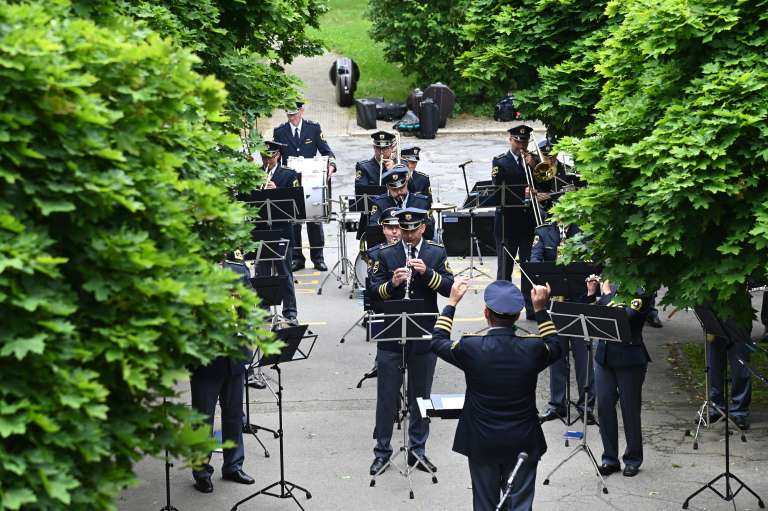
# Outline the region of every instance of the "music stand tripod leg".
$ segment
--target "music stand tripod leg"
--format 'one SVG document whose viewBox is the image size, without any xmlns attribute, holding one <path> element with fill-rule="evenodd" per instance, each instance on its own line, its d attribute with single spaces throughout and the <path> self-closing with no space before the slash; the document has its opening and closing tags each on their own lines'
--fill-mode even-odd
<svg viewBox="0 0 768 511">
<path fill-rule="evenodd" d="M 359 326 L 363 327 L 363 323 L 365 320 L 367 316 L 367 312 L 366 312 L 341 336 L 340 343 L 344 343 L 346 339 L 346 336 L 350 334 L 355 328 Z"/>
</svg>

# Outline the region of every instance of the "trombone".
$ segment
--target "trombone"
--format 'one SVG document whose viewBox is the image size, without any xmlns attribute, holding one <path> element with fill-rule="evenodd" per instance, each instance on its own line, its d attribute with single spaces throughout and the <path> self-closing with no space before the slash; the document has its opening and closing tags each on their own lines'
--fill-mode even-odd
<svg viewBox="0 0 768 511">
<path fill-rule="evenodd" d="M 397 160 L 393 160 L 395 164 L 399 164 L 401 161 L 401 154 L 400 135 L 399 131 L 395 131 L 395 145 L 397 146 L 396 159 Z M 384 159 L 382 154 L 379 160 L 379 186 L 383 185 L 382 184 L 382 177 L 384 169 L 384 165 L 383 163 Z M 391 160 L 389 157 L 388 160 Z"/>
<path fill-rule="evenodd" d="M 538 194 L 535 185 L 534 173 L 528 164 L 525 158 L 525 155 L 522 155 L 521 160 L 525 171 L 526 183 L 528 187 L 530 196 L 530 203 L 533 210 L 534 217 L 536 224 L 536 228 L 544 224 L 541 207 L 538 201 Z M 535 137 L 531 131 L 531 134 L 538 151 L 538 144 L 536 144 Z M 526 149 L 525 153 L 528 153 Z"/>
</svg>

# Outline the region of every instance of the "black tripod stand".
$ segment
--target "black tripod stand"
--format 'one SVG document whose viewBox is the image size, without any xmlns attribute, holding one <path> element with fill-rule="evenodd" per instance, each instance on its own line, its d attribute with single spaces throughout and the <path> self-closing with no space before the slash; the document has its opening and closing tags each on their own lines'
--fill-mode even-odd
<svg viewBox="0 0 768 511">
<path fill-rule="evenodd" d="M 167 448 L 165 450 L 164 466 L 165 464 L 165 482 L 166 504 L 159 511 L 179 511 L 171 504 L 170 483 L 170 470 L 173 465 L 170 461 L 169 452 Z M 167 404 L 167 401 L 165 397 L 163 397 L 163 408 L 165 408 Z"/>
<path fill-rule="evenodd" d="M 306 499 L 311 499 L 312 495 L 307 489 L 285 479 L 284 439 L 283 418 L 283 390 L 280 364 L 298 360 L 304 360 L 308 357 L 317 338 L 317 334 L 304 335 L 308 325 L 301 325 L 276 331 L 279 338 L 287 344 L 279 355 L 264 356 L 259 363 L 260 366 L 270 366 L 278 375 L 278 389 L 276 393 L 278 410 L 278 428 L 280 467 L 280 479 L 237 502 L 230 510 L 234 511 L 242 504 L 260 495 L 265 495 L 281 499 L 292 499 L 302 511 L 305 510 L 295 496 L 293 491 L 297 490 L 304 492 Z M 299 345 L 304 338 L 312 339 L 312 343 L 306 353 L 299 349 Z M 274 488 L 279 488 L 279 494 L 270 490 Z"/>
<path fill-rule="evenodd" d="M 685 499 L 682 509 L 688 509 L 689 501 L 707 489 L 711 490 L 723 500 L 727 502 L 733 501 L 738 493 L 743 489 L 756 498 L 760 509 L 765 508 L 765 504 L 755 492 L 730 471 L 730 449 L 729 410 L 728 365 L 727 361 L 723 368 L 724 373 L 723 386 L 725 401 L 725 471 L 712 479 Z M 723 338 L 726 342 L 726 353 L 733 346 L 734 342 L 729 330 L 709 306 L 696 306 L 694 310 L 706 332 Z M 721 479 L 725 479 L 725 493 L 719 490 L 713 485 Z M 732 481 L 738 484 L 734 491 Z"/>
</svg>

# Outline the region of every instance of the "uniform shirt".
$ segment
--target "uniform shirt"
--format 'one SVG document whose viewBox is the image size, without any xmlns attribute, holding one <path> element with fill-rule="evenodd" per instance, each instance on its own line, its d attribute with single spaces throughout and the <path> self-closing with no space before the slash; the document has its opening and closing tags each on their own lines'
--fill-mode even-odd
<svg viewBox="0 0 768 511">
<path fill-rule="evenodd" d="M 520 164 L 517 156 L 508 151 L 493 158 L 491 176 L 493 185 L 511 185 L 504 193 L 504 201 L 507 205 L 518 204 L 522 205 L 522 201 L 518 201 L 515 196 L 524 198 L 525 186 L 527 186 L 527 181 L 524 168 Z M 507 207 L 505 208 L 497 208 L 497 214 L 502 209 L 507 216 L 527 217 L 532 223 L 533 219 L 533 213 L 530 207 L 523 208 L 517 207 Z M 501 200 L 501 193 L 498 198 Z"/>
<path fill-rule="evenodd" d="M 431 348 L 440 358 L 464 371 L 466 386 L 466 394 L 453 445 L 453 450 L 474 460 L 487 463 L 511 463 L 520 452 L 527 452 L 532 460 L 538 460 L 547 449 L 536 407 L 536 389 L 538 374 L 562 356 L 562 352 L 555 328 L 546 311 L 535 312 L 540 337 L 521 337 L 514 328 L 493 328 L 481 335 L 468 335 L 453 343 L 450 338 L 455 310 L 454 306 L 446 306 L 435 324 Z"/>
<path fill-rule="evenodd" d="M 334 161 L 334 154 L 331 149 L 326 140 L 319 124 L 311 120 L 303 119 L 299 125 L 299 138 L 297 142 L 294 133 L 294 127 L 290 122 L 286 122 L 277 127 L 273 131 L 273 139 L 277 142 L 288 145 L 286 149 L 282 154 L 282 161 L 283 165 L 287 164 L 288 157 L 297 157 L 312 158 L 318 154 L 325 156 L 329 156 L 330 162 Z"/>
<path fill-rule="evenodd" d="M 438 312 L 437 301 L 437 293 L 447 297 L 453 284 L 453 274 L 449 266 L 445 249 L 442 245 L 431 241 L 423 240 L 417 256 L 425 263 L 427 268 L 423 275 L 413 270 L 409 287 L 410 299 L 424 299 L 424 312 Z M 368 285 L 367 292 L 378 301 L 393 299 L 404 299 L 406 286 L 405 282 L 396 287 L 392 283 L 392 278 L 396 269 L 405 267 L 406 259 L 406 253 L 401 242 L 385 246 L 379 252 L 379 260 L 373 263 L 371 275 Z M 391 351 L 400 351 L 399 345 L 394 342 L 377 343 L 379 348 Z M 430 349 L 428 343 L 418 343 L 414 352 L 421 353 L 426 352 Z"/>
<path fill-rule="evenodd" d="M 564 229 L 553 223 L 554 224 L 545 224 L 536 228 L 530 260 L 532 262 L 549 262 L 556 261 L 558 257 L 558 250 L 560 245 L 564 240 L 573 236 L 580 231 L 574 225 Z"/>
</svg>

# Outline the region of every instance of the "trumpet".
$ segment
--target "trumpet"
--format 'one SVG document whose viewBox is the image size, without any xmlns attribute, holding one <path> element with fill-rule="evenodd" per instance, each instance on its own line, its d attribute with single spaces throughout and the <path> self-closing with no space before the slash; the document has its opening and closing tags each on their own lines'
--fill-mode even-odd
<svg viewBox="0 0 768 511">
<path fill-rule="evenodd" d="M 406 244 L 407 249 L 406 262 L 407 277 L 405 291 L 405 299 L 410 299 L 410 284 L 412 277 L 411 255 L 412 247 L 411 242 Z"/>
</svg>

